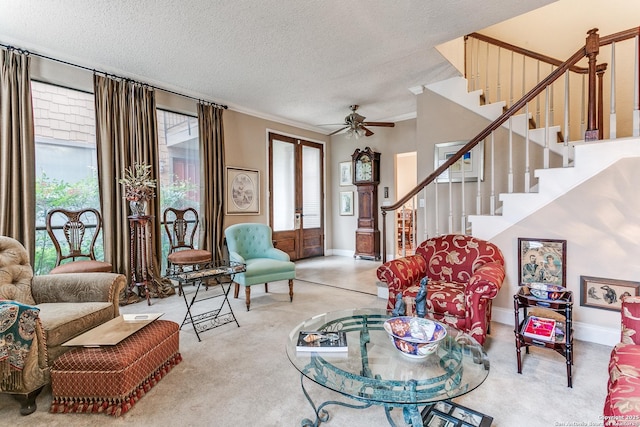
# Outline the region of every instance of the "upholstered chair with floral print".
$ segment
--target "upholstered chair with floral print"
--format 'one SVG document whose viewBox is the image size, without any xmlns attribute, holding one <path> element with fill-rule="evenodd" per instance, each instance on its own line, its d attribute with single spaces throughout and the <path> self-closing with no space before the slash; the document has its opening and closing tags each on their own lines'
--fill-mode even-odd
<svg viewBox="0 0 640 427">
<path fill-rule="evenodd" d="M 417 247 L 415 255 L 407 256 L 387 262 L 377 269 L 377 277 L 388 285 L 389 295 L 387 309 L 394 310 L 397 296 L 401 295 L 405 303 L 407 315 L 415 315 L 415 298 L 420 288 L 420 280 L 427 276 L 427 311 L 426 316 L 450 325 L 471 335 L 480 343 L 484 344 L 491 316 L 491 302 L 500 289 L 505 277 L 504 258 L 499 248 L 492 243 L 466 235 L 444 235 L 426 240 Z"/>
<path fill-rule="evenodd" d="M 608 391 L 603 412 L 605 426 L 640 425 L 640 297 L 628 296 L 622 298 L 621 315 L 621 342 L 614 347 L 611 354 L 609 365 L 609 372 Z"/>
</svg>

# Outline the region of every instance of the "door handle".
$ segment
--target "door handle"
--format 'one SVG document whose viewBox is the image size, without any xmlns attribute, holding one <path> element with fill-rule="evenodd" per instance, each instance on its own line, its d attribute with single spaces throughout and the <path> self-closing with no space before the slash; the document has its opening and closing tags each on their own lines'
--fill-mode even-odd
<svg viewBox="0 0 640 427">
<path fill-rule="evenodd" d="M 302 214 L 300 213 L 295 213 L 295 218 L 294 227 L 296 230 L 300 229 L 301 225 L 301 220 Z"/>
</svg>

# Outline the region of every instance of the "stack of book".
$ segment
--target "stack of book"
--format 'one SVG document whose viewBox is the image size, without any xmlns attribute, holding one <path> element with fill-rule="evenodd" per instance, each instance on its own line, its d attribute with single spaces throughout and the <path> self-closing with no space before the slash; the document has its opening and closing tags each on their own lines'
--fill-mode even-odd
<svg viewBox="0 0 640 427">
<path fill-rule="evenodd" d="M 528 316 L 523 325 L 522 330 L 522 335 L 532 338 L 547 341 L 555 341 L 556 335 L 556 320 L 537 316 Z"/>
<path fill-rule="evenodd" d="M 343 331 L 300 331 L 296 347 L 297 351 L 332 352 L 347 352 L 348 350 L 346 333 Z"/>
</svg>

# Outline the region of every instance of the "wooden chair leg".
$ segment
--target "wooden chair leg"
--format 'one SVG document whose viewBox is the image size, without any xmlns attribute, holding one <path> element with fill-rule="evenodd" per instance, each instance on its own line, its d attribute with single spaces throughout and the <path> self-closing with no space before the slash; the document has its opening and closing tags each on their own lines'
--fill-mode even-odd
<svg viewBox="0 0 640 427">
<path fill-rule="evenodd" d="M 265 293 L 268 293 L 268 283 L 265 283 Z"/>
<path fill-rule="evenodd" d="M 239 295 L 239 284 L 237 282 L 233 282 L 235 283 L 234 294 L 234 298 L 236 298 L 237 299 Z"/>
<path fill-rule="evenodd" d="M 247 311 L 249 311 L 250 307 L 250 286 L 245 286 L 245 294 Z"/>
<path fill-rule="evenodd" d="M 289 290 L 290 302 L 292 302 L 293 296 L 293 279 L 289 279 Z"/>
</svg>

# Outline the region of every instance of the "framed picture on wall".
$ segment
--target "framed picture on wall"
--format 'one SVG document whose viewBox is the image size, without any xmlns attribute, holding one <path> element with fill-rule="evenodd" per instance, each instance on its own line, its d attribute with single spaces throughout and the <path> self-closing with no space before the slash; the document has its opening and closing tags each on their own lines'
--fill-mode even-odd
<svg viewBox="0 0 640 427">
<path fill-rule="evenodd" d="M 353 191 L 340 191 L 340 215 L 354 215 L 353 204 Z"/>
<path fill-rule="evenodd" d="M 346 161 L 339 164 L 340 172 L 340 186 L 345 186 L 352 185 L 352 161 Z"/>
<path fill-rule="evenodd" d="M 259 171 L 255 170 L 235 167 L 226 167 L 227 177 L 226 206 L 226 213 L 230 215 L 256 215 L 260 213 L 260 192 Z"/>
<path fill-rule="evenodd" d="M 483 180 L 484 150 L 484 142 L 481 142 L 468 152 L 464 154 L 462 158 L 450 166 L 450 168 L 437 177 L 436 183 L 461 182 L 463 181 L 468 182 Z M 469 141 L 454 141 L 456 142 L 435 143 L 434 163 L 435 170 L 457 153 Z"/>
<path fill-rule="evenodd" d="M 529 283 L 542 283 L 566 287 L 566 240 L 543 239 L 527 238 L 518 238 L 518 245 L 519 285 L 526 285 Z"/>
<path fill-rule="evenodd" d="M 580 276 L 580 305 L 583 306 L 616 311 L 621 311 L 621 299 L 625 296 L 640 296 L 640 282 L 611 279 L 586 276 Z"/>
</svg>

